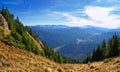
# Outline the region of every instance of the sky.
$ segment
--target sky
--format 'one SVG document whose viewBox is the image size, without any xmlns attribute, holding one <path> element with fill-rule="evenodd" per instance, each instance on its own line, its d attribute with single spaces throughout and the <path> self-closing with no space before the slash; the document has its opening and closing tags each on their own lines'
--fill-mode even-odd
<svg viewBox="0 0 120 72">
<path fill-rule="evenodd" d="M 18 16 L 20 20 L 23 24 L 28 26 L 41 25 L 59 25 L 76 26 L 84 26 L 89 25 L 102 27 L 107 28 L 115 28 L 120 27 L 120 0 L 0 0 L 0 6 L 1 8 L 4 4 L 4 7 L 8 7 L 8 8 L 12 14 L 14 14 L 16 18 Z"/>
</svg>

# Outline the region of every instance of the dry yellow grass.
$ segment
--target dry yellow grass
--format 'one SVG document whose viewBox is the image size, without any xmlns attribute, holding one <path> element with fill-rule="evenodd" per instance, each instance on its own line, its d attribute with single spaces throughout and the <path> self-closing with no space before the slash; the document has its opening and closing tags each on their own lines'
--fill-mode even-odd
<svg viewBox="0 0 120 72">
<path fill-rule="evenodd" d="M 30 52 L 17 48 L 16 48 L 13 46 L 11 46 L 7 45 L 0 41 L 0 72 L 120 72 L 120 57 L 109 60 L 111 61 L 105 62 L 95 62 L 88 64 L 59 64 L 52 61 L 41 56 L 38 56 Z"/>
<path fill-rule="evenodd" d="M 57 71 L 57 69 L 59 66 L 60 65 L 56 63 L 41 56 L 38 56 L 30 52 L 16 48 L 12 46 L 7 45 L 1 42 L 0 43 L 0 72 L 3 71 L 3 72 L 7 71 L 10 72 L 8 71 L 13 72 L 20 72 L 18 71 L 27 72 L 25 71 L 32 72 L 52 72 Z"/>
</svg>

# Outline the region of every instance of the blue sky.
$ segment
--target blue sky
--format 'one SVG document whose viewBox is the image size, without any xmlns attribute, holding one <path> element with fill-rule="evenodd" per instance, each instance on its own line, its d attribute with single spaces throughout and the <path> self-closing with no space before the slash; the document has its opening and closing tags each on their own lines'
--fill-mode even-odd
<svg viewBox="0 0 120 72">
<path fill-rule="evenodd" d="M 31 25 L 29 26 L 38 25 L 62 25 L 75 26 L 79 26 L 90 25 L 104 27 L 109 28 L 113 28 L 120 27 L 120 0 L 0 0 L 0 7 L 2 7 L 2 5 L 9 8 L 10 12 L 14 14 L 16 16 L 18 16 L 24 25 Z"/>
</svg>

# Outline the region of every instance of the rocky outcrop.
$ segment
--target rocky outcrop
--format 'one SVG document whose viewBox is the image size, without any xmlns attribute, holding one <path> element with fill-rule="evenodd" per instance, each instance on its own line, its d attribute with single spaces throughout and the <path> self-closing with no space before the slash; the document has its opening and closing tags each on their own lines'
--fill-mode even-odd
<svg viewBox="0 0 120 72">
<path fill-rule="evenodd" d="M 0 26 L 1 28 L 9 30 L 8 25 L 5 19 L 2 15 L 1 13 L 0 15 Z"/>
</svg>

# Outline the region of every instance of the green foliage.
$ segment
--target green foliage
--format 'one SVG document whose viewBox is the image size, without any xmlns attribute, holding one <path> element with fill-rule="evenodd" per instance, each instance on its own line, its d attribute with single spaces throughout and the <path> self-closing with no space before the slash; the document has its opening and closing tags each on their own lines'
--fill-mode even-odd
<svg viewBox="0 0 120 72">
<path fill-rule="evenodd" d="M 3 37 L 4 35 L 4 30 L 0 29 L 0 37 Z"/>
<path fill-rule="evenodd" d="M 92 56 L 92 61 L 99 61 L 104 59 L 107 58 L 115 57 L 120 55 L 120 39 L 116 34 L 114 35 L 113 36 L 111 39 L 110 38 L 107 44 L 104 39 L 103 43 L 102 41 L 102 44 L 101 44 L 93 51 Z M 87 59 L 87 58 L 86 57 L 86 59 Z M 106 63 L 106 60 L 105 61 Z"/>
<path fill-rule="evenodd" d="M 71 59 L 61 55 L 55 52 L 50 48 L 47 46 L 46 46 L 42 49 L 44 50 L 44 54 L 47 58 L 51 58 L 50 59 L 55 61 L 59 63 L 80 63 L 80 61 Z"/>
<path fill-rule="evenodd" d="M 88 63 L 92 61 L 92 58 L 91 53 L 87 53 L 87 56 L 83 63 Z"/>
<path fill-rule="evenodd" d="M 9 29 L 11 30 L 11 34 L 5 37 L 2 41 L 10 45 L 14 45 L 16 47 L 24 49 L 32 52 L 36 54 L 41 55 L 42 51 L 37 47 L 33 41 L 29 36 L 27 33 L 27 32 L 30 33 L 28 31 L 19 20 L 18 16 L 15 20 L 14 17 L 12 14 L 11 15 L 8 9 L 6 8 L 7 9 L 2 8 L 2 10 L 0 12 L 5 18 L 8 23 Z"/>
<path fill-rule="evenodd" d="M 118 56 L 120 51 L 119 51 L 118 47 L 119 49 L 119 37 L 115 35 L 109 40 L 108 45 L 109 54 L 108 52 L 109 55 L 107 56 L 110 57 Z"/>
<path fill-rule="evenodd" d="M 105 63 L 106 63 L 110 61 L 111 61 L 112 58 L 107 58 L 102 61 Z"/>
<path fill-rule="evenodd" d="M 93 61 L 98 61 L 104 58 L 104 52 L 105 50 L 103 49 L 106 49 L 101 47 L 101 46 L 97 46 L 99 47 L 93 51 L 92 60 Z"/>
<path fill-rule="evenodd" d="M 0 12 L 5 18 L 8 24 L 10 31 L 11 29 L 11 34 L 5 37 L 2 41 L 10 45 L 14 45 L 16 47 L 30 51 L 38 55 L 41 55 L 46 57 L 59 63 L 80 63 L 80 61 L 75 60 L 68 58 L 66 58 L 66 57 L 59 54 L 51 50 L 52 49 L 47 46 L 45 44 L 42 49 L 44 50 L 41 50 L 36 46 L 34 42 L 28 34 L 29 33 L 35 40 L 39 42 L 39 41 L 38 37 L 34 34 L 30 28 L 26 27 L 25 28 L 21 22 L 20 23 L 18 16 L 15 20 L 14 17 L 14 15 L 10 14 L 9 10 L 7 9 L 8 8 L 4 9 L 4 6 Z M 2 35 L 2 31 L 0 31 L 0 35 Z"/>
<path fill-rule="evenodd" d="M 15 40 L 14 37 L 13 37 L 10 35 L 9 34 L 6 38 L 2 39 L 2 41 L 10 45 L 14 44 Z"/>
<path fill-rule="evenodd" d="M 32 37 L 34 37 L 34 39 L 38 41 L 39 39 L 37 35 L 33 33 L 33 32 L 30 28 L 26 26 L 27 27 L 25 27 Z"/>
</svg>

